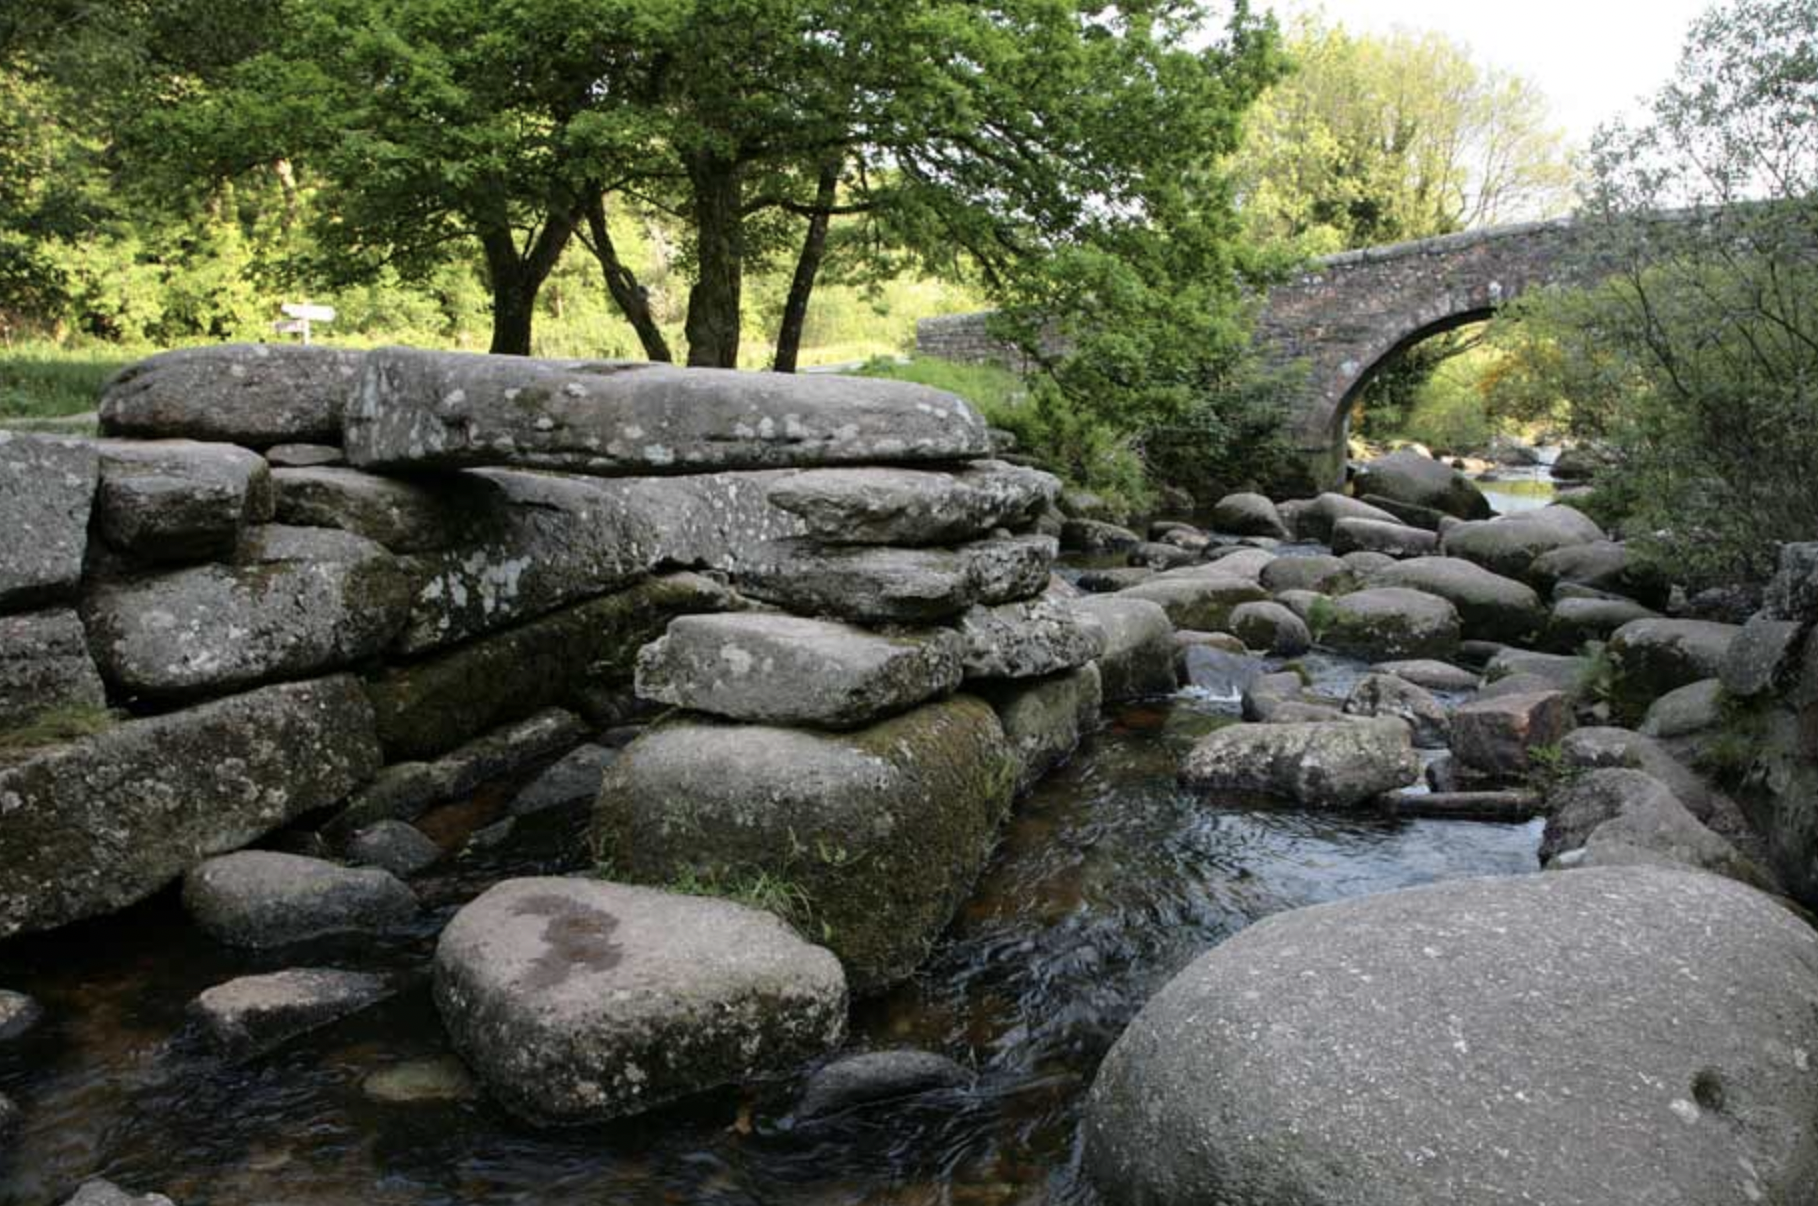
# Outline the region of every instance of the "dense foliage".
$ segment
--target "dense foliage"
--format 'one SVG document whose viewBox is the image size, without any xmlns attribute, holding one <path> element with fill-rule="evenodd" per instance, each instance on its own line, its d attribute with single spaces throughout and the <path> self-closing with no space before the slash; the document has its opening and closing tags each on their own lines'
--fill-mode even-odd
<svg viewBox="0 0 1818 1206">
<path fill-rule="evenodd" d="M 1818 457 L 1818 62 L 1818 0 L 1733 0 L 1712 10 L 1692 27 L 1675 79 L 1652 100 L 1649 121 L 1606 128 L 1597 139 L 1583 216 L 1586 272 L 1613 274 L 1601 288 L 1527 298 L 1502 323 L 1511 358 L 1493 380 L 1492 400 L 1505 414 L 1560 419 L 1603 452 L 1608 469 L 1598 477 L 1603 507 L 1658 560 L 1695 583 L 1764 575 L 1773 565 L 1777 543 L 1818 535 L 1818 495 L 1810 478 Z"/>
</svg>

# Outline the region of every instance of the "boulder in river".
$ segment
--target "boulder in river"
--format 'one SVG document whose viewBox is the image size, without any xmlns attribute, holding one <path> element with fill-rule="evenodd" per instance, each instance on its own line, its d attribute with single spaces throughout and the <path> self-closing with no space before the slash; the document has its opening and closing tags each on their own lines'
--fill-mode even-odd
<svg viewBox="0 0 1818 1206">
<path fill-rule="evenodd" d="M 272 1050 L 295 1037 L 330 1024 L 366 1008 L 390 995 L 392 988 L 382 975 L 328 968 L 295 968 L 273 973 L 245 976 L 203 990 L 189 1009 L 206 1044 L 231 1059 L 247 1059 Z"/>
<path fill-rule="evenodd" d="M 208 860 L 189 872 L 183 890 L 184 907 L 202 930 L 226 945 L 258 949 L 276 947 L 328 935 L 377 932 L 409 921 L 417 911 L 417 900 L 408 887 L 389 872 L 375 868 L 348 868 L 318 859 L 272 851 L 248 850 Z"/>
<path fill-rule="evenodd" d="M 368 353 L 358 393 L 345 413 L 345 446 L 350 463 L 361 468 L 442 468 L 501 465 L 611 476 L 714 472 L 725 470 L 964 460 L 985 457 L 992 452 L 985 422 L 967 403 L 953 395 L 914 383 L 825 375 L 760 374 L 627 361 L 561 361 L 384 347 Z"/>
<path fill-rule="evenodd" d="M 1102 684 L 1097 663 L 1088 663 L 1078 668 L 1049 676 L 978 684 L 979 694 L 993 706 L 1012 751 L 1018 760 L 1017 791 L 1023 794 L 1072 754 L 1083 738 L 1096 726 L 1102 703 Z"/>
<path fill-rule="evenodd" d="M 9 990 L 0 989 L 0 1042 L 8 1042 L 19 1038 L 36 1026 L 43 1016 L 43 1008 L 35 999 L 25 993 Z"/>
<path fill-rule="evenodd" d="M 816 1071 L 808 1080 L 793 1113 L 797 1119 L 806 1121 L 881 1102 L 895 1101 L 936 1091 L 961 1089 L 970 1086 L 976 1077 L 970 1071 L 949 1058 L 932 1052 L 907 1049 L 868 1052 L 842 1057 Z"/>
<path fill-rule="evenodd" d="M 1425 749 L 1443 749 L 1448 746 L 1451 729 L 1450 714 L 1444 705 L 1424 688 L 1394 673 L 1373 673 L 1360 680 L 1345 701 L 1344 712 L 1349 715 L 1395 717 L 1409 725 L 1415 747 Z"/>
<path fill-rule="evenodd" d="M 1119 592 L 1116 597 L 1146 600 L 1162 607 L 1175 627 L 1206 631 L 1217 631 L 1225 628 L 1234 609 L 1243 603 L 1265 601 L 1269 595 L 1260 585 L 1243 578 L 1189 574 L 1165 574 Z"/>
<path fill-rule="evenodd" d="M 1256 923 L 1193 962 L 1144 1006 L 1101 1065 L 1085 1110 L 1085 1168 L 1110 1206 L 1325 1203 L 1353 1206 L 1444 1206 L 1511 1199 L 1561 1206 L 1700 1206 L 1722 1202 L 1809 1203 L 1818 1180 L 1818 1010 L 1818 932 L 1766 895 L 1725 878 L 1676 869 L 1622 867 L 1438 884 L 1279 913 Z"/>
<path fill-rule="evenodd" d="M 1400 523 L 1399 517 L 1387 511 L 1346 495 L 1328 492 L 1320 495 L 1309 505 L 1297 509 L 1297 533 L 1302 540 L 1330 542 L 1336 522 L 1346 518 L 1359 518 L 1388 523 Z"/>
<path fill-rule="evenodd" d="M 1721 676 L 1728 651 L 1741 630 L 1738 626 L 1700 620 L 1644 619 L 1629 622 L 1613 634 L 1606 647 L 1616 698 L 1620 705 L 1638 718 L 1653 700 L 1678 687 L 1704 679 Z"/>
<path fill-rule="evenodd" d="M 654 726 L 626 747 L 606 775 L 595 814 L 595 846 L 617 876 L 661 886 L 681 880 L 738 887 L 762 878 L 791 888 L 790 902 L 807 917 L 807 926 L 843 961 L 856 992 L 874 991 L 913 973 L 970 891 L 993 846 L 1013 795 L 1020 765 L 992 708 L 973 696 L 956 695 L 847 734 L 680 718 Z"/>
<path fill-rule="evenodd" d="M 1758 888 L 1773 891 L 1772 879 L 1728 842 L 1698 821 L 1661 781 L 1640 770 L 1607 767 L 1567 779 L 1547 794 L 1547 823 L 1540 850 L 1541 859 L 1552 869 L 1641 864 L 1690 867 L 1729 877 Z"/>
<path fill-rule="evenodd" d="M 1239 638 L 1247 648 L 1283 657 L 1295 657 L 1307 652 L 1312 647 L 1312 637 L 1304 621 L 1290 609 L 1279 602 L 1261 601 L 1241 604 L 1232 610 L 1228 623 L 1231 633 Z"/>
<path fill-rule="evenodd" d="M 1502 781 L 1517 780 L 1529 772 L 1535 750 L 1557 745 L 1573 727 L 1573 712 L 1567 695 L 1558 691 L 1538 691 L 1479 698 L 1458 708 L 1452 715 L 1451 743 L 1454 754 L 1464 768 L 1478 775 Z"/>
<path fill-rule="evenodd" d="M 1459 648 L 1460 628 L 1457 610 L 1448 600 L 1420 591 L 1399 587 L 1382 587 L 1355 592 L 1338 598 L 1314 616 L 1312 625 L 1317 641 L 1339 651 L 1373 661 L 1450 657 Z"/>
<path fill-rule="evenodd" d="M 1265 496 L 1257 493 L 1235 493 L 1224 496 L 1216 503 L 1211 514 L 1211 526 L 1216 531 L 1238 536 L 1261 536 L 1284 540 L 1292 539 L 1292 534 L 1273 502 Z"/>
<path fill-rule="evenodd" d="M 778 918 L 740 904 L 584 878 L 527 878 L 501 882 L 461 910 L 440 936 L 435 957 L 434 999 L 456 1047 L 501 1106 L 539 1125 L 589 1123 L 637 1113 L 700 1091 L 786 1071 L 837 1046 L 845 1032 L 847 997 L 840 964 L 828 951 L 801 940 Z"/>
<path fill-rule="evenodd" d="M 1294 590 L 1305 590 L 1331 594 L 1341 593 L 1355 585 L 1354 575 L 1349 565 L 1336 556 L 1317 554 L 1305 556 L 1279 556 L 1263 568 L 1260 575 L 1260 584 L 1273 594 Z"/>
<path fill-rule="evenodd" d="M 1358 494 L 1377 494 L 1398 502 L 1433 509 L 1467 520 L 1487 519 L 1492 513 L 1489 502 L 1475 484 L 1450 465 L 1412 450 L 1404 449 L 1365 463 L 1359 469 L 1357 483 Z"/>
<path fill-rule="evenodd" d="M 1334 524 L 1331 539 L 1331 546 L 1335 554 L 1342 555 L 1360 551 L 1378 553 L 1397 559 L 1428 556 L 1438 552 L 1439 538 L 1435 533 L 1397 521 L 1393 523 L 1361 518 L 1344 518 Z"/>
<path fill-rule="evenodd" d="M 1463 636 L 1467 638 L 1514 643 L 1525 642 L 1545 624 L 1548 614 L 1536 592 L 1525 584 L 1485 569 L 1472 562 L 1452 557 L 1431 556 L 1406 560 L 1369 575 L 1369 587 L 1403 587 L 1447 599 L 1458 611 Z"/>
<path fill-rule="evenodd" d="M 1558 549 L 1605 540 L 1603 530 L 1581 512 L 1566 505 L 1552 505 L 1486 520 L 1469 522 L 1453 527 L 1441 538 L 1444 555 L 1472 561 L 1506 578 L 1526 579 L 1537 558 Z"/>
<path fill-rule="evenodd" d="M 1070 600 L 1043 598 L 1028 602 L 971 608 L 960 619 L 957 626 L 965 677 L 969 679 L 1025 679 L 1061 673 L 1086 664 L 1104 652 L 1105 632 L 1087 615 L 1074 609 Z"/>
<path fill-rule="evenodd" d="M 1341 809 L 1354 807 L 1386 792 L 1417 781 L 1421 766 L 1412 746 L 1409 727 L 1399 719 L 1358 718 L 1319 723 L 1240 724 L 1223 727 L 1200 739 L 1189 752 L 1180 775 L 1184 784 L 1198 790 L 1285 799 L 1309 806 Z"/>
</svg>

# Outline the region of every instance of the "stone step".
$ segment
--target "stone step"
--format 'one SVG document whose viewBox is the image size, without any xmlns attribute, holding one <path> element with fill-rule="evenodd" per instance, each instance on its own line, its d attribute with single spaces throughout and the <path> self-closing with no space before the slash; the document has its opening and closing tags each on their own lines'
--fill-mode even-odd
<svg viewBox="0 0 1818 1206">
<path fill-rule="evenodd" d="M 637 660 L 637 690 L 644 698 L 739 720 L 835 729 L 858 728 L 956 689 L 962 679 L 962 640 L 948 628 L 889 636 L 839 622 L 769 613 L 730 613 L 681 617 L 672 622 L 665 637 L 644 648 Z"/>
<path fill-rule="evenodd" d="M 809 536 L 828 544 L 937 546 L 970 540 L 1000 526 L 1017 527 L 1029 522 L 1058 497 L 1060 481 L 1047 473 L 988 460 L 951 473 L 885 468 L 813 470 L 781 479 L 768 493 L 770 503 L 803 519 Z"/>
<path fill-rule="evenodd" d="M 1032 597 L 1046 589 L 1056 546 L 1051 538 L 1034 536 L 974 542 L 954 549 L 871 546 L 825 546 L 806 539 L 778 540 L 752 553 L 739 573 L 739 586 L 750 595 L 801 614 L 828 615 L 868 624 L 927 624 L 949 620 L 976 604 L 996 605 Z"/>
<path fill-rule="evenodd" d="M 961 461 L 990 455 L 990 442 L 985 421 L 959 397 L 910 382 L 743 372 L 620 361 L 562 361 L 388 348 L 368 352 L 359 394 L 345 415 L 345 446 L 350 463 L 360 467 L 412 468 L 513 466 L 612 476 L 859 464 Z"/>
</svg>

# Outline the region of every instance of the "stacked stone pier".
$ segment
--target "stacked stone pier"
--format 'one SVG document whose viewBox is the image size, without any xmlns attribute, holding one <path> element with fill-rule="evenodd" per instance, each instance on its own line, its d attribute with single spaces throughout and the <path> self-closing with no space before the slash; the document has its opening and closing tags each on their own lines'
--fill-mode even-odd
<svg viewBox="0 0 1818 1206">
<path fill-rule="evenodd" d="M 0 940 L 112 913 L 178 887 L 192 925 L 224 948 L 260 952 L 255 972 L 202 993 L 194 1013 L 236 1060 L 368 1006 L 391 990 L 330 966 L 272 970 L 278 952 L 328 940 L 353 949 L 384 931 L 430 924 L 411 880 L 554 807 L 592 813 L 592 845 L 574 851 L 575 876 L 501 882 L 462 908 L 440 937 L 434 995 L 453 1043 L 498 1102 L 534 1123 L 574 1123 L 636 1112 L 715 1085 L 786 1073 L 842 1041 L 847 1001 L 910 975 L 973 886 L 1014 797 L 1065 756 L 1096 718 L 1106 629 L 1053 587 L 1056 479 L 993 459 L 986 423 L 957 397 L 905 383 L 439 353 L 228 346 L 166 353 L 126 369 L 104 391 L 100 440 L 0 435 L 0 519 L 14 542 L 0 561 Z"/>
<path fill-rule="evenodd" d="M 825 469 L 782 478 L 768 489 L 769 504 L 801 518 L 807 534 L 771 543 L 751 556 L 734 580 L 763 610 L 677 619 L 638 659 L 637 690 L 648 699 L 687 710 L 635 740 L 609 774 L 595 816 L 598 849 L 615 871 L 648 882 L 708 879 L 744 891 L 761 882 L 794 900 L 802 923 L 841 958 L 855 992 L 873 992 L 912 973 L 974 884 L 1014 795 L 1067 754 L 1098 714 L 1102 629 L 1047 593 L 1057 542 L 1025 531 L 1054 501 L 1060 485 L 1049 474 L 980 460 L 951 470 Z"/>
</svg>

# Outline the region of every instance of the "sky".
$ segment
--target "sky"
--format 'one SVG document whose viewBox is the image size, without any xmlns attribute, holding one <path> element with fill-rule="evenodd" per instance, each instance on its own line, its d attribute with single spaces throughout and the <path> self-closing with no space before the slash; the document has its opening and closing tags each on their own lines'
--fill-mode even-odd
<svg viewBox="0 0 1818 1206">
<path fill-rule="evenodd" d="M 1575 144 L 1586 146 L 1595 127 L 1612 116 L 1633 111 L 1635 100 L 1656 90 L 1672 74 L 1687 27 L 1710 5 L 1710 0 L 1318 0 L 1260 0 L 1257 9 L 1272 8 L 1284 20 L 1306 10 L 1323 10 L 1328 19 L 1355 31 L 1386 32 L 1399 26 L 1414 30 L 1436 30 L 1469 47 L 1480 63 L 1509 70 L 1532 79 L 1552 102 L 1555 120 Z"/>
</svg>

